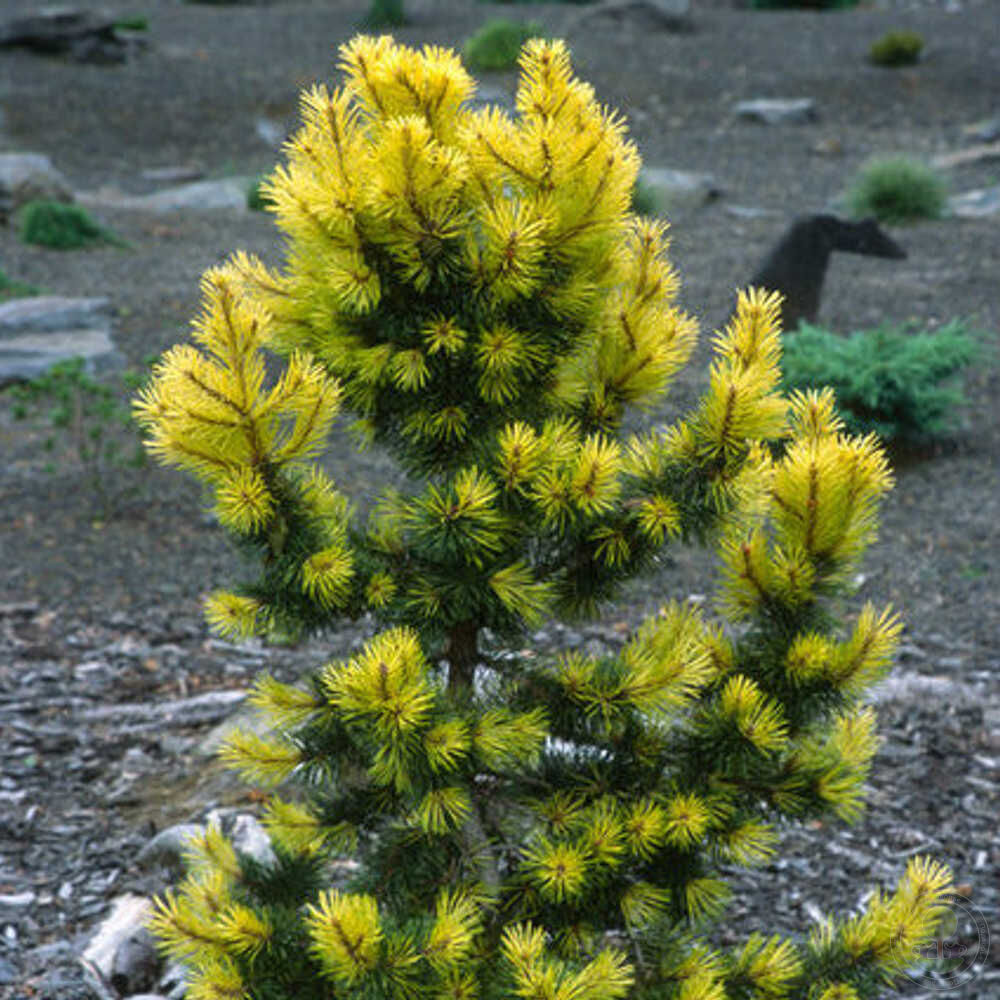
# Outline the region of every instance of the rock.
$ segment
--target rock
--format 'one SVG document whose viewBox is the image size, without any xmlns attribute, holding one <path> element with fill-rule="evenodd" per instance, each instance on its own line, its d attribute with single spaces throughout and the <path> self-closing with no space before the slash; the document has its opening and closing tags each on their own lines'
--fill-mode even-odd
<svg viewBox="0 0 1000 1000">
<path fill-rule="evenodd" d="M 115 20 L 107 15 L 103 16 L 91 11 L 68 8 L 51 8 L 41 10 L 28 17 L 14 19 L 0 26 L 0 47 L 24 47 L 42 54 L 64 55 L 78 62 L 105 64 L 121 63 L 126 59 L 128 44 L 117 32 Z"/>
<path fill-rule="evenodd" d="M 1000 115 L 992 118 L 965 126 L 962 130 L 964 134 L 981 143 L 991 143 L 1000 139 Z"/>
<path fill-rule="evenodd" d="M 0 303 L 0 385 L 36 378 L 50 370 L 54 364 L 82 357 L 87 373 L 96 374 L 121 368 L 125 361 L 112 340 L 110 326 L 110 301 L 105 298 L 70 298 L 55 296 L 37 296 Z"/>
<path fill-rule="evenodd" d="M 690 173 L 663 167 L 643 167 L 640 172 L 639 181 L 652 196 L 657 213 L 672 216 L 697 208 L 721 196 L 722 192 L 711 174 Z"/>
<path fill-rule="evenodd" d="M 199 180 L 203 177 L 204 172 L 201 168 L 193 165 L 175 165 L 143 170 L 141 175 L 143 179 L 157 183 L 179 184 Z"/>
<path fill-rule="evenodd" d="M 931 165 L 939 169 L 947 169 L 967 164 L 984 162 L 1000 158 L 1000 141 L 984 143 L 951 153 L 939 155 L 931 160 Z"/>
<path fill-rule="evenodd" d="M 128 940 L 145 929 L 145 924 L 152 914 L 152 903 L 147 897 L 128 893 L 113 899 L 111 913 L 100 925 L 88 944 L 82 956 L 82 961 L 93 966 L 104 980 L 109 980 L 119 948 Z"/>
<path fill-rule="evenodd" d="M 626 17 L 633 19 L 641 26 L 653 30 L 680 31 L 690 30 L 692 26 L 690 16 L 691 0 L 605 0 L 589 6 L 575 17 L 563 30 L 563 34 L 567 34 L 587 20 L 599 15 L 611 15 L 619 19 Z"/>
<path fill-rule="evenodd" d="M 18 975 L 17 971 L 11 963 L 0 956 L 0 985 L 11 985 L 17 982 Z"/>
<path fill-rule="evenodd" d="M 164 214 L 179 211 L 213 211 L 218 210 L 247 211 L 247 192 L 256 179 L 251 177 L 231 177 L 218 180 L 199 181 L 172 187 L 147 195 L 135 196 L 112 190 L 79 193 L 78 199 L 83 205 L 145 211 L 156 214 Z"/>
<path fill-rule="evenodd" d="M 142 849 L 136 859 L 137 864 L 146 870 L 158 865 L 180 872 L 184 869 L 183 857 L 192 838 L 200 836 L 206 831 L 203 824 L 183 823 L 168 827 L 156 834 Z"/>
<path fill-rule="evenodd" d="M 1000 211 L 1000 185 L 988 188 L 969 191 L 948 198 L 948 205 L 951 213 L 957 216 L 971 218 L 976 218 L 997 215 Z"/>
<path fill-rule="evenodd" d="M 64 176 L 54 167 L 48 156 L 36 153 L 0 153 L 0 223 L 5 223 L 27 202 L 35 200 L 51 200 L 71 203 L 74 199 L 73 192 Z"/>
<path fill-rule="evenodd" d="M 516 104 L 513 95 L 508 91 L 496 86 L 479 83 L 473 95 L 466 101 L 464 106 L 473 111 L 477 111 L 487 108 L 495 107 L 512 116 L 517 114 Z"/>
<path fill-rule="evenodd" d="M 279 150 L 293 130 L 289 122 L 279 120 L 269 117 L 262 117 L 257 119 L 255 127 L 256 134 L 270 147 Z"/>
<path fill-rule="evenodd" d="M 206 818 L 207 826 L 218 825 L 238 853 L 250 856 L 260 864 L 266 866 L 274 864 L 276 860 L 269 835 L 257 819 L 250 814 L 220 809 L 216 809 L 209 812 Z"/>
<path fill-rule="evenodd" d="M 114 955 L 109 978 L 111 985 L 122 996 L 130 997 L 155 985 L 162 963 L 158 953 L 155 939 L 145 926 L 141 926 L 121 942 Z"/>
<path fill-rule="evenodd" d="M 815 103 L 811 98 L 797 98 L 795 99 L 757 99 L 739 102 L 734 106 L 734 113 L 739 117 L 771 125 L 810 123 L 818 118 Z"/>
<path fill-rule="evenodd" d="M 106 298 L 73 298 L 57 296 L 37 296 L 0 303 L 0 340 L 27 333 L 40 333 L 79 328 L 92 328 L 104 325 L 110 322 L 110 300 Z"/>
</svg>

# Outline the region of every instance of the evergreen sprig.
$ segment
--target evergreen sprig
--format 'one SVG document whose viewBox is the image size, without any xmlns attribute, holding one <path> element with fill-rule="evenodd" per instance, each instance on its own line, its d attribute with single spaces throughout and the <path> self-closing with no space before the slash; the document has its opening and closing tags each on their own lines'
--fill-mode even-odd
<svg viewBox="0 0 1000 1000">
<path fill-rule="evenodd" d="M 878 505 L 892 481 L 876 438 L 846 435 L 829 390 L 781 395 L 777 298 L 759 290 L 740 295 L 732 322 L 716 335 L 708 388 L 698 405 L 669 426 L 625 437 L 624 414 L 659 400 L 695 345 L 695 323 L 678 310 L 664 227 L 629 213 L 639 160 L 620 120 L 574 77 L 563 44 L 533 40 L 522 51 L 517 117 L 465 107 L 473 85 L 454 53 L 361 36 L 342 48 L 343 88 L 309 90 L 286 160 L 266 182 L 268 203 L 288 241 L 284 267 L 275 272 L 243 254 L 207 274 L 194 345 L 169 351 L 136 406 L 155 455 L 200 477 L 213 491 L 220 524 L 263 560 L 260 581 L 210 599 L 208 618 L 222 633 L 245 635 L 371 613 L 382 628 L 355 656 L 327 664 L 300 687 L 261 677 L 251 698 L 271 722 L 269 735 L 234 734 L 222 756 L 252 781 L 280 790 L 264 810 L 274 863 L 242 858 L 212 831 L 193 846 L 189 877 L 159 901 L 153 925 L 166 951 L 189 965 L 196 997 L 511 998 L 558 1000 L 875 997 L 933 935 L 950 884 L 947 869 L 917 858 L 893 895 L 875 895 L 862 915 L 825 925 L 804 943 L 752 934 L 733 952 L 709 948 L 703 936 L 730 899 L 726 865 L 758 865 L 774 853 L 777 823 L 788 817 L 855 818 L 876 743 L 874 717 L 859 695 L 887 669 L 901 626 L 891 609 L 865 608 L 851 628 L 836 622 L 831 603 L 875 535 Z M 593 610 L 672 542 L 714 542 L 723 564 L 717 606 L 741 627 L 730 631 L 703 610 L 668 604 L 613 655 L 533 656 L 523 650 L 526 631 L 552 613 Z M 314 463 L 341 405 L 422 484 L 382 495 L 364 522 Z M 333 884 L 329 863 L 345 851 L 359 859 L 356 877 Z M 286 359 L 283 374 L 269 377 L 264 352 Z"/>
</svg>

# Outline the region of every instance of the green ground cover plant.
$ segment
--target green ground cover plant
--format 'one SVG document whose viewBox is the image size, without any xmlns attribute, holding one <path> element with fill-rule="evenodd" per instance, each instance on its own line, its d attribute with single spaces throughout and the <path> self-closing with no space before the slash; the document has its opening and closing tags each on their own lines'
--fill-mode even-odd
<svg viewBox="0 0 1000 1000">
<path fill-rule="evenodd" d="M 372 0 L 371 6 L 362 23 L 364 27 L 370 30 L 379 30 L 406 25 L 406 18 L 403 0 Z"/>
<path fill-rule="evenodd" d="M 144 467 L 147 457 L 129 402 L 129 395 L 140 389 L 148 377 L 155 358 L 149 358 L 143 373 L 127 372 L 102 380 L 88 372 L 83 358 L 74 358 L 55 365 L 46 373 L 32 380 L 12 386 L 8 391 L 13 403 L 11 411 L 14 419 L 32 422 L 46 432 L 40 447 L 50 456 L 48 470 L 51 474 L 70 465 L 82 470 L 85 488 L 93 500 L 96 511 L 104 521 L 118 513 L 122 502 L 139 491 L 137 484 L 122 477 L 122 471 Z"/>
<path fill-rule="evenodd" d="M 564 44 L 534 39 L 521 52 L 516 119 L 497 109 L 468 110 L 474 83 L 454 52 L 359 36 L 341 49 L 342 88 L 313 87 L 302 98 L 302 125 L 266 185 L 287 252 L 277 269 L 241 252 L 206 274 L 192 342 L 170 348 L 134 405 L 154 457 L 194 474 L 208 489 L 218 521 L 255 560 L 259 575 L 207 599 L 207 620 L 229 638 L 322 630 L 345 617 L 371 616 L 377 630 L 365 647 L 290 685 L 262 675 L 251 698 L 269 721 L 265 735 L 234 733 L 221 756 L 248 780 L 272 791 L 262 814 L 274 854 L 267 862 L 240 855 L 215 826 L 190 842 L 188 877 L 158 900 L 153 927 L 166 952 L 189 966 L 191 997 L 590 1000 L 854 1000 L 877 997 L 915 962 L 945 913 L 950 873 L 935 861 L 911 858 L 894 890 L 874 893 L 856 915 L 823 921 L 805 941 L 747 932 L 735 947 L 713 947 L 710 933 L 726 917 L 731 866 L 762 864 L 775 855 L 780 822 L 854 819 L 876 744 L 874 713 L 861 696 L 887 670 L 901 627 L 893 610 L 869 605 L 845 622 L 835 602 L 872 538 L 891 475 L 877 439 L 844 434 L 829 390 L 782 396 L 777 296 L 757 290 L 740 295 L 733 320 L 716 335 L 707 391 L 670 425 L 627 433 L 626 416 L 658 403 L 695 348 L 697 323 L 679 309 L 664 224 L 629 212 L 640 160 L 620 118 L 575 77 Z M 714 610 L 667 602 L 614 653 L 529 649 L 531 631 L 551 616 L 592 617 L 671 545 L 713 545 L 722 566 Z M 355 439 L 387 450 L 414 485 L 385 491 L 362 516 L 320 464 L 339 410 L 352 414 Z"/>
<path fill-rule="evenodd" d="M 947 206 L 947 186 L 941 175 L 928 165 L 909 156 L 897 155 L 875 158 L 864 166 L 847 192 L 846 201 L 848 210 L 854 218 L 873 216 L 885 223 L 898 224 L 943 217 Z"/>
<path fill-rule="evenodd" d="M 490 20 L 477 32 L 466 41 L 463 50 L 463 56 L 466 64 L 472 71 L 499 71 L 513 68 L 516 64 L 522 46 L 530 37 L 542 35 L 542 27 L 534 22 L 522 22 L 500 18 Z"/>
<path fill-rule="evenodd" d="M 60 250 L 79 249 L 101 244 L 120 246 L 126 245 L 119 237 L 101 225 L 81 206 L 57 201 L 39 200 L 26 203 L 19 212 L 19 235 L 23 242 Z"/>
<path fill-rule="evenodd" d="M 922 444 L 954 430 L 963 404 L 962 375 L 983 354 L 982 339 L 960 321 L 953 321 L 934 331 L 920 331 L 888 325 L 843 336 L 803 322 L 798 330 L 785 336 L 783 363 L 783 386 L 787 392 L 829 386 L 835 391 L 838 409 L 848 428 L 855 433 L 876 433 L 889 443 Z"/>
<path fill-rule="evenodd" d="M 6 301 L 15 298 L 31 296 L 39 294 L 39 290 L 36 286 L 10 278 L 2 271 L 0 271 L 0 302 Z"/>
<path fill-rule="evenodd" d="M 902 30 L 888 32 L 873 43 L 869 51 L 870 61 L 877 65 L 892 68 L 913 65 L 918 63 L 924 44 L 922 36 L 915 32 Z"/>
</svg>

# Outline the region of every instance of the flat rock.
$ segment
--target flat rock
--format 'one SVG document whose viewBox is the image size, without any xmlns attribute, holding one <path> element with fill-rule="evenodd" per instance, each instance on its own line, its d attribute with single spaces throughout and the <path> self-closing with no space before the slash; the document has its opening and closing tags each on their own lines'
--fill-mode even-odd
<svg viewBox="0 0 1000 1000">
<path fill-rule="evenodd" d="M 952 196 L 948 200 L 948 205 L 951 213 L 959 217 L 974 218 L 988 217 L 1000 214 L 1000 184 L 989 188 L 973 190 Z"/>
<path fill-rule="evenodd" d="M 682 31 L 690 30 L 691 24 L 690 13 L 692 0 L 604 0 L 601 2 L 586 6 L 584 10 L 574 16 L 571 22 L 563 29 L 564 34 L 599 15 L 611 15 L 619 19 L 627 18 L 640 22 L 642 26 L 653 30 Z"/>
<path fill-rule="evenodd" d="M 107 189 L 79 194 L 78 199 L 82 204 L 101 207 L 108 207 L 162 214 L 178 211 L 247 211 L 247 193 L 255 179 L 251 177 L 232 177 L 219 180 L 199 181 L 175 186 L 147 195 L 134 196 Z"/>
<path fill-rule="evenodd" d="M 932 166 L 941 169 L 947 169 L 957 166 L 1000 159 L 1000 141 L 985 143 L 981 143 L 966 149 L 940 155 L 932 159 Z"/>
<path fill-rule="evenodd" d="M 722 191 L 711 174 L 685 172 L 665 167 L 643 167 L 640 172 L 639 180 L 651 196 L 655 204 L 656 213 L 672 216 L 697 208 L 721 196 Z"/>
<path fill-rule="evenodd" d="M 41 9 L 31 16 L 12 19 L 0 26 L 0 47 L 24 47 L 39 53 L 67 56 L 75 61 L 107 64 L 120 63 L 126 58 L 128 43 L 117 34 L 116 19 L 88 10 L 63 7 Z"/>
<path fill-rule="evenodd" d="M 734 112 L 738 117 L 770 125 L 791 124 L 802 124 L 815 121 L 818 117 L 814 101 L 810 98 L 776 99 L 767 98 L 742 101 L 734 105 Z"/>
<path fill-rule="evenodd" d="M 84 961 L 90 963 L 99 970 L 105 980 L 110 978 L 115 956 L 122 944 L 142 929 L 153 912 L 151 901 L 146 897 L 131 893 L 127 893 L 112 900 L 111 912 L 100 925 L 88 944 L 82 956 Z"/>
<path fill-rule="evenodd" d="M 27 202 L 35 200 L 51 200 L 71 203 L 74 199 L 73 192 L 67 180 L 53 165 L 49 157 L 38 153 L 25 152 L 21 153 L 0 153 L 0 223 L 4 223 Z"/>
<path fill-rule="evenodd" d="M 0 340 L 0 386 L 14 382 L 31 380 L 43 375 L 57 364 L 77 358 L 83 359 L 85 371 L 93 376 L 122 368 L 125 364 L 124 356 L 118 351 L 108 329 L 74 329 L 30 334 Z"/>
<path fill-rule="evenodd" d="M 57 331 L 78 328 L 91 328 L 110 324 L 110 300 L 103 297 L 34 296 L 0 303 L 0 340 L 24 334 Z"/>
</svg>

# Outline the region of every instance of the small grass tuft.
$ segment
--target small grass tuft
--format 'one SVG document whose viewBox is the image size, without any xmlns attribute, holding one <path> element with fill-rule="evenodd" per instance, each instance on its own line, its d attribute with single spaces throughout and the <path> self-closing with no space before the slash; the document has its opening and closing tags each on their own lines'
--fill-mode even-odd
<svg viewBox="0 0 1000 1000">
<path fill-rule="evenodd" d="M 860 172 L 847 194 L 847 209 L 853 217 L 860 218 L 873 215 L 881 221 L 889 224 L 910 222 L 922 219 L 935 219 L 944 216 L 947 205 L 947 186 L 942 177 L 928 165 L 907 156 L 891 156 L 873 159 Z"/>
<path fill-rule="evenodd" d="M 522 45 L 531 38 L 541 36 L 543 31 L 540 25 L 534 22 L 521 22 L 504 19 L 494 19 L 489 21 L 475 34 L 467 40 L 463 49 L 463 57 L 470 70 L 477 71 L 496 71 L 515 68 Z"/>
<path fill-rule="evenodd" d="M 901 30 L 888 32 L 871 45 L 869 52 L 870 61 L 876 65 L 892 68 L 912 65 L 918 62 L 924 43 L 922 36 L 915 32 Z"/>
<path fill-rule="evenodd" d="M 81 206 L 57 201 L 39 200 L 26 203 L 20 211 L 20 236 L 23 242 L 60 250 L 77 249 L 98 244 L 127 245 L 119 237 L 103 227 Z"/>
<path fill-rule="evenodd" d="M 33 296 L 39 294 L 39 289 L 35 286 L 9 278 L 4 272 L 0 271 L 0 302 L 6 301 L 17 298 Z"/>
<path fill-rule="evenodd" d="M 263 175 L 254 180 L 247 191 L 247 208 L 253 211 L 266 211 L 273 202 L 266 192 L 262 190 L 262 185 L 265 179 Z"/>
<path fill-rule="evenodd" d="M 371 7 L 361 23 L 362 27 L 369 29 L 382 29 L 402 26 L 407 23 L 403 0 L 372 0 Z"/>
</svg>

